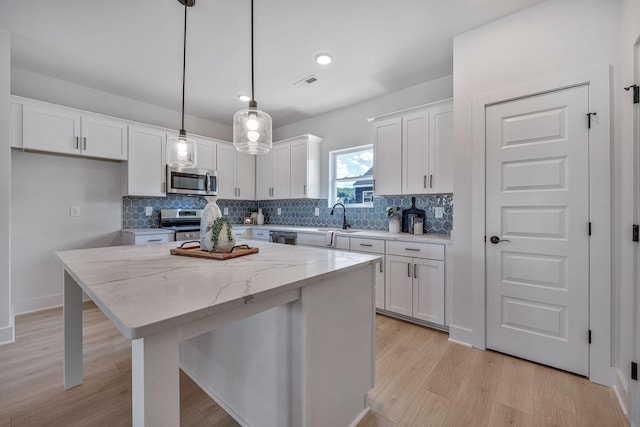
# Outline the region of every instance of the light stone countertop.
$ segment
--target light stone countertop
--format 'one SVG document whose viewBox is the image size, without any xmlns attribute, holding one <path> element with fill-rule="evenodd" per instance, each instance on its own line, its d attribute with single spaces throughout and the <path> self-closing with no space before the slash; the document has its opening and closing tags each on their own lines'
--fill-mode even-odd
<svg viewBox="0 0 640 427">
<path fill-rule="evenodd" d="M 237 244 L 247 243 L 260 249 L 259 253 L 223 261 L 170 255 L 169 250 L 176 246 L 176 242 L 139 246 L 120 246 L 55 252 L 65 269 L 110 319 L 126 338 L 135 339 L 218 313 L 283 292 L 300 288 L 320 279 L 325 279 L 342 272 L 372 264 L 379 260 L 378 256 L 264 242 L 238 240 Z"/>
<path fill-rule="evenodd" d="M 451 236 L 442 234 L 427 234 L 417 235 L 406 233 L 391 233 L 387 231 L 377 230 L 371 230 L 349 229 L 346 232 L 341 229 L 320 227 L 302 226 L 278 225 L 272 224 L 256 225 L 234 224 L 232 228 L 249 228 L 274 230 L 291 231 L 302 233 L 307 233 L 324 234 L 328 231 L 335 231 L 342 235 L 349 237 L 368 238 L 375 238 L 387 240 L 419 242 L 424 243 L 437 243 L 446 245 L 451 244 Z"/>
<path fill-rule="evenodd" d="M 163 228 L 140 228 L 136 229 L 122 229 L 121 231 L 125 233 L 130 233 L 138 235 L 155 234 L 169 234 L 174 233 L 174 230 L 167 229 Z"/>
</svg>

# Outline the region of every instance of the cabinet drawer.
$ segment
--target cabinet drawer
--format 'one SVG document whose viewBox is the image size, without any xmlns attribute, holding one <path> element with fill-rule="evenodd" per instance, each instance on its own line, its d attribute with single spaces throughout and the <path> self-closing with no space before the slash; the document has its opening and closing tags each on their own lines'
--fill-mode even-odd
<svg viewBox="0 0 640 427">
<path fill-rule="evenodd" d="M 174 240 L 174 234 L 163 233 L 161 234 L 151 234 L 141 235 L 135 236 L 134 244 L 137 245 L 155 243 L 164 243 L 169 242 Z"/>
<path fill-rule="evenodd" d="M 351 240 L 350 247 L 352 251 L 368 252 L 371 253 L 384 254 L 385 244 L 384 240 L 363 238 L 357 238 L 351 237 L 350 240 Z"/>
<path fill-rule="evenodd" d="M 327 248 L 332 248 L 331 246 L 327 246 L 325 237 L 325 234 L 315 234 L 297 233 L 297 245 L 309 246 L 313 246 Z M 333 248 L 337 249 L 348 250 L 350 246 L 349 237 L 342 236 L 338 235 L 337 237 L 336 244 Z"/>
<path fill-rule="evenodd" d="M 386 241 L 386 254 L 412 257 L 417 258 L 422 258 L 438 260 L 444 260 L 444 245 L 438 244 L 407 242 L 395 241 Z"/>
<path fill-rule="evenodd" d="M 256 240 L 269 241 L 270 239 L 269 229 L 252 229 L 251 231 L 251 235 L 252 239 Z"/>
</svg>

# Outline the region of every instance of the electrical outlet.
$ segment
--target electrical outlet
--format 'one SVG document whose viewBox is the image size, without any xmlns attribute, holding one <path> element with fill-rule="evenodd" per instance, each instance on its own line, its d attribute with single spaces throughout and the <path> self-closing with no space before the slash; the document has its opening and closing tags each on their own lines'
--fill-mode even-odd
<svg viewBox="0 0 640 427">
<path fill-rule="evenodd" d="M 314 214 L 315 216 L 319 216 L 320 212 L 320 211 L 319 207 L 315 207 Z"/>
<path fill-rule="evenodd" d="M 145 214 L 148 218 L 149 217 L 152 215 L 153 211 L 153 207 L 149 206 L 148 206 L 146 207 L 145 208 Z"/>
<path fill-rule="evenodd" d="M 69 216 L 72 217 L 80 217 L 81 215 L 80 207 L 78 206 L 70 206 L 70 211 Z"/>
<path fill-rule="evenodd" d="M 443 207 L 435 207 L 435 218 L 439 219 L 443 218 Z"/>
<path fill-rule="evenodd" d="M 278 216 L 282 215 L 282 211 L 280 207 L 278 207 L 277 210 L 277 214 Z"/>
<path fill-rule="evenodd" d="M 229 209 L 228 207 L 224 207 L 223 212 L 224 215 L 228 215 L 229 213 Z"/>
</svg>

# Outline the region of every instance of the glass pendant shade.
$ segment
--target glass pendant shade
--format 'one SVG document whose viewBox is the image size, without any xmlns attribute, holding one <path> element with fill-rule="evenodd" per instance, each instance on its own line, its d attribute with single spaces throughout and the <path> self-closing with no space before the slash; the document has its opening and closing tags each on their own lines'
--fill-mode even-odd
<svg viewBox="0 0 640 427">
<path fill-rule="evenodd" d="M 185 131 L 181 129 L 179 136 L 167 138 L 167 147 L 166 152 L 167 164 L 170 166 L 185 167 L 195 167 L 197 164 L 197 142 L 187 137 Z"/>
<path fill-rule="evenodd" d="M 246 109 L 241 110 L 235 113 L 233 119 L 233 144 L 237 151 L 253 154 L 266 154 L 272 149 L 272 120 L 270 115 L 258 109 L 257 106 L 251 106 Z"/>
</svg>

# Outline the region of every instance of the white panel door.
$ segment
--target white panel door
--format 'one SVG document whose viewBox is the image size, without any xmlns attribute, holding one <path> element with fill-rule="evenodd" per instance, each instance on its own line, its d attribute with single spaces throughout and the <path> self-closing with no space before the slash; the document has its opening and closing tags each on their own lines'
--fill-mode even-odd
<svg viewBox="0 0 640 427">
<path fill-rule="evenodd" d="M 25 149 L 30 149 L 62 153 L 71 154 L 80 154 L 80 117 L 79 112 L 62 108 L 35 106 L 25 104 L 23 108 L 23 145 Z"/>
<path fill-rule="evenodd" d="M 402 194 L 424 194 L 429 191 L 428 182 L 430 157 L 429 152 L 429 111 L 421 111 L 403 117 L 402 146 L 403 165 L 402 170 Z"/>
<path fill-rule="evenodd" d="M 375 164 L 374 171 L 374 193 L 377 195 L 397 195 L 402 193 L 402 119 L 398 117 L 393 119 L 378 122 L 373 125 L 374 139 L 374 160 Z"/>
<path fill-rule="evenodd" d="M 256 200 L 263 200 L 272 198 L 273 174 L 273 149 L 270 152 L 256 157 Z"/>
<path fill-rule="evenodd" d="M 412 258 L 393 255 L 386 255 L 386 267 L 385 280 L 386 284 L 385 295 L 385 309 L 389 311 L 401 314 L 408 316 L 412 316 L 412 275 L 413 269 Z"/>
<path fill-rule="evenodd" d="M 413 289 L 413 317 L 438 324 L 444 324 L 444 308 L 445 304 L 444 291 L 444 261 L 413 258 L 413 274 L 414 278 Z"/>
<path fill-rule="evenodd" d="M 447 193 L 453 193 L 453 171 L 452 156 L 453 134 L 453 110 L 452 103 L 449 102 L 444 105 L 436 109 L 431 111 L 430 122 L 430 149 L 428 187 L 430 193 L 438 194 Z"/>
<path fill-rule="evenodd" d="M 237 198 L 243 200 L 255 200 L 255 155 L 238 152 L 236 154 L 236 184 L 238 188 Z"/>
<path fill-rule="evenodd" d="M 127 160 L 127 126 L 125 122 L 97 116 L 87 115 L 83 115 L 81 119 L 81 126 L 82 140 L 81 142 L 82 154 L 93 157 L 120 160 Z"/>
<path fill-rule="evenodd" d="M 217 164 L 217 151 L 216 142 L 197 137 L 190 137 L 195 140 L 197 144 L 197 163 L 196 167 L 203 169 L 216 170 Z"/>
<path fill-rule="evenodd" d="M 291 193 L 290 195 L 292 199 L 306 198 L 308 194 L 308 167 L 309 157 L 308 152 L 309 142 L 306 139 L 290 143 L 291 147 Z"/>
<path fill-rule="evenodd" d="M 129 126 L 128 130 L 129 152 L 127 167 L 127 185 L 126 194 L 132 196 L 166 196 L 166 188 L 165 131 L 161 129 L 139 126 Z"/>
<path fill-rule="evenodd" d="M 284 199 L 289 198 L 291 190 L 291 158 L 290 154 L 291 150 L 291 145 L 287 143 L 275 145 L 272 150 L 273 154 L 273 185 L 272 196 L 277 199 Z"/>
<path fill-rule="evenodd" d="M 589 188 L 588 155 L 589 137 L 587 125 L 588 87 L 585 85 L 489 106 L 486 111 L 486 211 L 487 347 L 547 365 L 588 376 L 589 284 L 589 240 L 588 236 Z"/>
<path fill-rule="evenodd" d="M 235 149 L 232 144 L 227 144 L 219 143 L 217 146 L 217 161 L 218 183 L 218 197 L 221 199 L 231 199 L 236 198 L 237 190 L 235 179 L 235 158 L 236 154 Z"/>
</svg>

